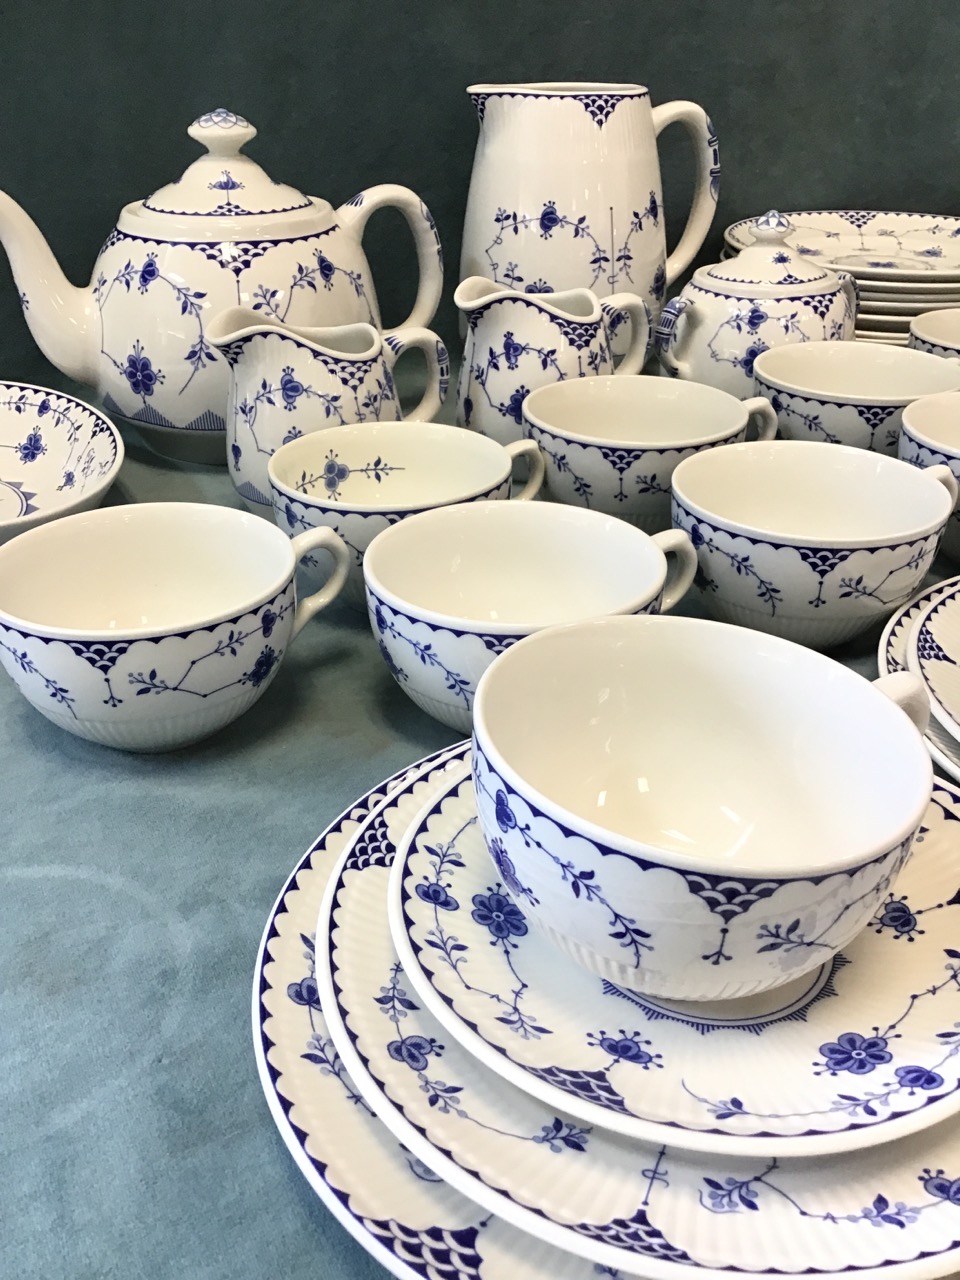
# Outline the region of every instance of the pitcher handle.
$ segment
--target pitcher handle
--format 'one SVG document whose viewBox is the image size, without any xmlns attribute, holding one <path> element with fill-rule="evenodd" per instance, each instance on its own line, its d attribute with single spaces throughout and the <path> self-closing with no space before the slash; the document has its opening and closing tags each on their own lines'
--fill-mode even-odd
<svg viewBox="0 0 960 1280">
<path fill-rule="evenodd" d="M 657 137 L 668 125 L 679 122 L 684 125 L 696 149 L 697 167 L 694 197 L 682 237 L 665 262 L 666 282 L 668 286 L 685 270 L 701 247 L 712 223 L 719 191 L 720 164 L 717 137 L 712 123 L 702 108 L 695 103 L 684 101 L 675 101 L 655 107 L 652 112 L 654 132 Z"/>
<path fill-rule="evenodd" d="M 411 411 L 403 415 L 404 419 L 432 421 L 439 411 L 446 396 L 449 384 L 450 363 L 447 349 L 439 337 L 429 329 L 416 327 L 407 327 L 390 331 L 384 335 L 384 356 L 391 373 L 399 356 L 407 349 L 414 348 L 424 351 L 427 368 L 426 390 L 419 404 Z"/>
<path fill-rule="evenodd" d="M 361 191 L 337 210 L 337 217 L 343 224 L 355 228 L 361 240 L 370 214 L 382 208 L 391 207 L 399 210 L 410 228 L 416 248 L 419 272 L 417 295 L 411 313 L 400 325 L 384 330 L 384 334 L 391 334 L 404 327 L 424 327 L 431 323 L 440 301 L 443 282 L 443 263 L 442 248 L 434 218 L 424 203 L 411 189 L 395 184 L 381 184 Z"/>
<path fill-rule="evenodd" d="M 613 372 L 617 374 L 637 374 L 642 370 L 650 341 L 652 317 L 646 304 L 638 295 L 630 293 L 619 293 L 600 300 L 601 309 L 606 323 L 608 340 L 612 341 L 613 336 L 620 323 L 620 316 L 625 313 L 631 322 L 631 338 L 625 354 L 617 367 Z"/>
</svg>

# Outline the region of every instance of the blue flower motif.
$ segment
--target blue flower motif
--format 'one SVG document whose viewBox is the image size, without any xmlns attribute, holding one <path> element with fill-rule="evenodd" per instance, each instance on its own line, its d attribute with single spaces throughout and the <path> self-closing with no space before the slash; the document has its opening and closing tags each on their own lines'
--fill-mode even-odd
<svg viewBox="0 0 960 1280">
<path fill-rule="evenodd" d="M 387 630 L 388 624 L 380 604 L 376 604 L 374 612 L 374 618 L 378 631 L 382 635 Z"/>
<path fill-rule="evenodd" d="M 840 1035 L 835 1042 L 829 1042 L 820 1046 L 820 1052 L 824 1057 L 827 1069 L 831 1075 L 846 1072 L 855 1075 L 863 1075 L 871 1073 L 877 1066 L 887 1064 L 893 1059 L 887 1047 L 888 1041 L 882 1036 L 867 1037 L 855 1032 L 848 1032 Z"/>
<path fill-rule="evenodd" d="M 35 430 L 29 433 L 23 442 L 16 447 L 22 463 L 31 463 L 35 461 L 46 452 L 46 447 L 43 442 L 41 433 Z"/>
<path fill-rule="evenodd" d="M 743 354 L 740 360 L 740 366 L 749 378 L 753 376 L 753 369 L 756 358 L 768 349 L 765 343 L 759 342 L 749 346 Z"/>
<path fill-rule="evenodd" d="M 691 527 L 689 535 L 692 543 L 695 549 L 699 549 L 703 545 L 706 540 L 704 535 L 699 525 L 695 522 Z"/>
<path fill-rule="evenodd" d="M 334 264 L 326 257 L 318 251 L 317 256 L 317 266 L 322 280 L 327 288 L 331 287 L 331 282 L 334 276 L 336 269 Z"/>
<path fill-rule="evenodd" d="M 472 897 L 474 908 L 471 914 L 474 921 L 489 930 L 495 940 L 505 940 L 512 936 L 521 937 L 527 934 L 528 927 L 520 909 L 504 894 L 491 890 L 487 895 L 477 894 Z"/>
<path fill-rule="evenodd" d="M 745 325 L 750 332 L 756 332 L 768 318 L 767 313 L 764 312 L 762 308 L 754 304 L 743 318 Z"/>
<path fill-rule="evenodd" d="M 48 398 L 44 397 L 37 407 L 37 416 L 42 417 L 52 410 L 51 404 Z"/>
<path fill-rule="evenodd" d="M 489 846 L 489 851 L 494 861 L 501 878 L 509 891 L 516 896 L 528 896 L 530 891 L 521 884 L 517 875 L 515 867 L 502 842 L 498 839 L 494 839 Z M 499 821 L 499 805 L 498 807 L 498 823 Z"/>
<path fill-rule="evenodd" d="M 140 271 L 138 281 L 138 287 L 140 292 L 145 293 L 151 283 L 159 277 L 159 270 L 157 264 L 155 255 L 151 254 L 147 257 Z"/>
<path fill-rule="evenodd" d="M 434 1039 L 418 1035 L 412 1035 L 390 1042 L 387 1047 L 389 1056 L 395 1061 L 401 1062 L 417 1072 L 427 1069 L 431 1053 L 440 1056 L 444 1047 Z"/>
<path fill-rule="evenodd" d="M 651 291 L 653 296 L 656 301 L 662 301 L 665 293 L 666 285 L 666 276 L 664 264 L 659 264 L 656 269 L 651 286 Z"/>
<path fill-rule="evenodd" d="M 524 346 L 516 341 L 513 332 L 507 330 L 504 334 L 504 356 L 506 360 L 508 368 L 512 370 L 516 369 L 519 359 L 524 353 Z"/>
<path fill-rule="evenodd" d="M 549 200 L 544 206 L 538 220 L 542 238 L 549 238 L 554 230 L 560 225 L 562 220 L 557 211 L 555 202 Z"/>
<path fill-rule="evenodd" d="M 908 906 L 905 899 L 888 901 L 884 906 L 877 919 L 877 924 L 881 927 L 891 928 L 897 935 L 913 934 L 917 927 L 917 918 L 915 914 Z"/>
<path fill-rule="evenodd" d="M 902 1086 L 906 1087 L 912 1093 L 918 1089 L 926 1091 L 930 1091 L 940 1088 L 944 1083 L 944 1078 L 936 1072 L 918 1065 L 906 1065 L 895 1069 L 895 1073 Z"/>
<path fill-rule="evenodd" d="M 407 674 L 399 667 L 390 651 L 381 639 L 379 642 L 379 647 L 382 659 L 393 677 L 399 683 L 403 683 L 408 679 Z"/>
<path fill-rule="evenodd" d="M 546 281 L 541 278 L 536 281 L 526 284 L 523 291 L 528 294 L 545 294 L 554 292 L 552 288 Z"/>
<path fill-rule="evenodd" d="M 324 486 L 328 493 L 335 493 L 342 481 L 349 477 L 351 469 L 347 465 L 337 462 L 335 454 L 331 451 L 324 465 L 323 474 Z"/>
<path fill-rule="evenodd" d="M 517 826 L 516 818 L 509 805 L 508 798 L 504 790 L 500 789 L 496 792 L 495 801 L 495 817 L 500 830 L 505 833 Z"/>
<path fill-rule="evenodd" d="M 297 401 L 305 392 L 305 386 L 294 375 L 293 368 L 289 366 L 283 369 L 280 381 L 280 390 L 284 403 L 283 408 L 288 411 L 293 411 Z"/>
<path fill-rule="evenodd" d="M 257 659 L 251 671 L 245 674 L 241 679 L 241 683 L 249 683 L 258 688 L 272 671 L 278 660 L 277 656 L 273 648 L 266 646 Z"/>
<path fill-rule="evenodd" d="M 646 1070 L 650 1065 L 659 1066 L 655 1059 L 661 1056 L 648 1053 L 645 1047 L 651 1042 L 639 1040 L 637 1033 L 629 1034 L 622 1030 L 616 1037 L 601 1030 L 597 1035 L 588 1037 L 590 1043 L 601 1049 L 615 1060 L 641 1066 Z"/>
<path fill-rule="evenodd" d="M 291 529 L 296 527 L 298 520 L 290 502 L 286 502 L 284 510 L 284 515 L 288 525 Z"/>
<path fill-rule="evenodd" d="M 231 447 L 231 453 L 235 469 L 235 470 L 239 470 L 240 461 L 242 454 L 241 447 L 234 442 Z"/>
<path fill-rule="evenodd" d="M 430 883 L 425 882 L 416 885 L 415 890 L 418 897 L 425 902 L 438 908 L 449 911 L 455 911 L 459 909 L 459 903 L 442 884 L 436 882 Z"/>
<path fill-rule="evenodd" d="M 276 624 L 278 617 L 275 611 L 268 608 L 264 610 L 261 619 L 262 634 L 266 640 L 270 637 Z"/>
<path fill-rule="evenodd" d="M 521 386 L 514 391 L 506 405 L 501 407 L 501 411 L 505 417 L 511 417 L 518 426 L 523 423 L 522 408 L 525 399 L 529 392 L 525 386 Z"/>
<path fill-rule="evenodd" d="M 779 265 L 783 265 L 788 264 L 791 260 L 790 255 L 781 250 L 773 255 L 773 262 Z"/>
<path fill-rule="evenodd" d="M 163 378 L 159 370 L 154 370 L 151 359 L 143 354 L 141 343 L 137 340 L 134 344 L 134 350 L 127 358 L 127 362 L 123 372 L 134 394 L 144 397 L 152 396 L 156 385 Z"/>
<path fill-rule="evenodd" d="M 288 985 L 287 990 L 288 997 L 296 1004 L 318 1010 L 321 1008 L 317 985 L 314 977 L 308 976 L 299 981 Z"/>
<path fill-rule="evenodd" d="M 471 422 L 473 407 L 473 400 L 468 396 L 463 399 L 464 425 L 469 426 Z"/>
<path fill-rule="evenodd" d="M 75 473 L 69 470 L 64 473 L 62 483 L 59 487 L 62 489 L 75 487 Z"/>
<path fill-rule="evenodd" d="M 945 1200 L 954 1205 L 960 1206 L 960 1178 L 950 1179 L 944 1175 L 944 1171 L 940 1169 L 933 1172 L 924 1168 L 923 1175 L 920 1179 L 925 1190 L 934 1197 Z"/>
</svg>

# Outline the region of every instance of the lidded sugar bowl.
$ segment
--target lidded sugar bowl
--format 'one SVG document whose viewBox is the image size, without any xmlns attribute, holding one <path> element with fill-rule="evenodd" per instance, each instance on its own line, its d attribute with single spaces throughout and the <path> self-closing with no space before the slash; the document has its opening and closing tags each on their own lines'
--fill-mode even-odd
<svg viewBox="0 0 960 1280">
<path fill-rule="evenodd" d="M 670 375 L 711 385 L 744 399 L 754 394 L 753 363 L 757 356 L 773 346 L 815 340 L 845 340 L 854 338 L 858 296 L 854 277 L 807 261 L 801 251 L 786 243 L 793 226 L 781 213 L 772 210 L 756 220 L 752 227 L 755 243 L 732 259 L 698 269 L 678 297 L 666 304 L 656 331 L 656 345 L 663 370 Z"/>
</svg>

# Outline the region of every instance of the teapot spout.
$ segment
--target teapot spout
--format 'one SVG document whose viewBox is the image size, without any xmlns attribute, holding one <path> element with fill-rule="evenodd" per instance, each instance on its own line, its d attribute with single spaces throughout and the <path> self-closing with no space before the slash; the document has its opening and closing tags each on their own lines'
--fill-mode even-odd
<svg viewBox="0 0 960 1280">
<path fill-rule="evenodd" d="M 66 279 L 44 237 L 25 211 L 5 193 L 0 192 L 0 242 L 6 251 L 28 326 L 36 342 L 47 359 L 69 378 L 90 385 L 96 385 L 98 364 L 93 335 L 93 304 L 89 289 L 75 287 Z"/>
</svg>

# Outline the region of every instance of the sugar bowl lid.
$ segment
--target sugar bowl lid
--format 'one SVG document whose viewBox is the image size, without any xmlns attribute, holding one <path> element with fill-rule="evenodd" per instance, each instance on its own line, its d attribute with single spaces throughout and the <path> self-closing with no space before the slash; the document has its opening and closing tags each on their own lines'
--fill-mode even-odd
<svg viewBox="0 0 960 1280">
<path fill-rule="evenodd" d="M 695 273 L 694 279 L 697 284 L 722 294 L 756 297 L 786 297 L 802 292 L 829 293 L 840 289 L 842 283 L 836 272 L 810 262 L 786 240 L 794 229 L 792 223 L 780 212 L 772 210 L 754 220 L 750 228 L 755 242 L 727 261 L 702 268 Z"/>
</svg>

